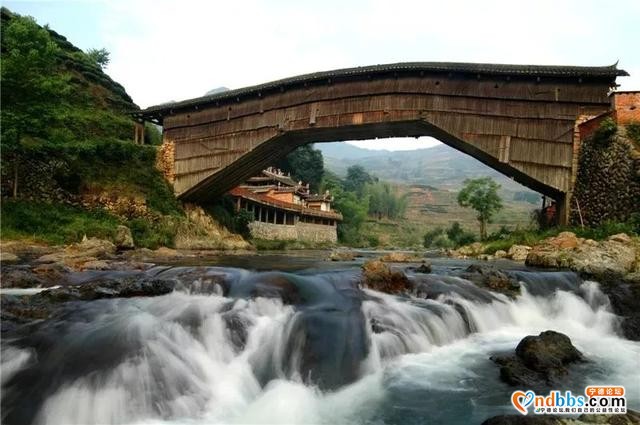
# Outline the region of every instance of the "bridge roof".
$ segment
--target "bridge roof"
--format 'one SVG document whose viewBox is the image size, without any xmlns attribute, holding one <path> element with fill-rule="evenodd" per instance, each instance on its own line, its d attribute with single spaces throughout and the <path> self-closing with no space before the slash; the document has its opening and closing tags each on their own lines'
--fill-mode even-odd
<svg viewBox="0 0 640 425">
<path fill-rule="evenodd" d="M 146 119 L 159 118 L 176 110 L 190 109 L 200 105 L 237 100 L 241 97 L 262 94 L 272 91 L 330 79 L 357 79 L 373 75 L 378 76 L 392 74 L 439 73 L 467 74 L 473 75 L 475 79 L 477 75 L 510 76 L 523 78 L 532 77 L 559 78 L 588 78 L 607 79 L 614 81 L 617 76 L 628 76 L 628 72 L 617 68 L 617 63 L 609 66 L 570 66 L 548 65 L 523 65 L 449 62 L 405 62 L 357 67 L 311 73 L 278 80 L 262 84 L 222 92 L 182 101 L 166 103 L 149 107 L 133 114 L 139 118 Z"/>
</svg>

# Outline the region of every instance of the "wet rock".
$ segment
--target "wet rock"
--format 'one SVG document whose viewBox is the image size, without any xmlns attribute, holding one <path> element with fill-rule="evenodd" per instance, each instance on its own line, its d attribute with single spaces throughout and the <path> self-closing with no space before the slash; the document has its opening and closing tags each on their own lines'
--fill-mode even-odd
<svg viewBox="0 0 640 425">
<path fill-rule="evenodd" d="M 481 287 L 484 287 L 493 291 L 505 293 L 509 295 L 518 295 L 520 290 L 520 285 L 518 281 L 504 272 L 492 266 L 486 265 L 472 264 L 459 276 L 470 281 Z"/>
<path fill-rule="evenodd" d="M 61 264 L 57 263 L 50 264 L 42 264 L 37 266 L 32 269 L 33 272 L 38 278 L 42 280 L 47 283 L 41 286 L 51 286 L 59 284 L 67 280 L 68 275 L 71 271 L 71 269 Z"/>
<path fill-rule="evenodd" d="M 628 339 L 636 341 L 640 341 L 640 286 L 636 283 L 618 280 L 614 280 L 610 281 L 603 281 L 600 287 L 603 292 L 608 296 L 613 312 L 621 317 L 620 328 L 621 333 Z"/>
<path fill-rule="evenodd" d="M 328 260 L 333 261 L 354 261 L 357 256 L 355 252 L 351 250 L 345 249 L 336 249 L 331 252 L 328 258 Z"/>
<path fill-rule="evenodd" d="M 406 269 L 408 270 L 417 273 L 423 273 L 428 274 L 426 273 L 431 273 L 432 269 L 432 267 L 431 263 L 425 260 L 422 260 L 422 262 L 420 266 L 416 267 L 410 267 Z"/>
<path fill-rule="evenodd" d="M 252 277 L 246 282 L 249 289 L 248 293 L 240 292 L 244 289 L 241 287 L 231 287 L 230 297 L 239 297 L 248 296 L 252 298 L 260 297 L 271 298 L 280 298 L 285 305 L 298 305 L 305 302 L 294 279 L 296 279 L 294 275 L 278 272 L 263 273 L 258 277 Z"/>
<path fill-rule="evenodd" d="M 393 269 L 383 262 L 379 260 L 373 260 L 365 263 L 362 267 L 362 283 L 367 287 L 374 290 L 391 294 L 403 293 L 412 289 L 412 285 L 404 273 Z"/>
<path fill-rule="evenodd" d="M 241 316 L 236 312 L 231 311 L 222 315 L 222 318 L 225 324 L 229 339 L 238 353 L 244 350 L 248 337 L 248 328 L 250 324 L 249 321 Z"/>
<path fill-rule="evenodd" d="M 132 249 L 135 247 L 133 238 L 130 229 L 126 226 L 122 225 L 118 225 L 116 229 L 116 234 L 114 240 L 117 249 L 122 250 Z"/>
<path fill-rule="evenodd" d="M 146 279 L 138 275 L 115 279 L 102 279 L 88 282 L 78 285 L 70 285 L 46 290 L 34 295 L 17 297 L 5 295 L 1 295 L 2 319 L 3 333 L 18 325 L 48 318 L 57 311 L 61 304 L 70 301 L 88 301 L 106 298 L 122 298 L 142 296 L 155 296 L 167 294 L 173 290 L 173 281 L 158 279 Z"/>
<path fill-rule="evenodd" d="M 423 258 L 418 256 L 413 253 L 394 252 L 390 252 L 377 259 L 380 261 L 385 262 L 396 263 L 415 262 L 419 262 L 423 261 Z"/>
<path fill-rule="evenodd" d="M 0 281 L 2 288 L 31 288 L 44 286 L 44 281 L 33 273 L 28 267 L 12 267 L 3 267 L 1 276 L 0 277 L 1 281 Z"/>
<path fill-rule="evenodd" d="M 507 356 L 498 356 L 490 358 L 496 363 L 500 365 L 500 378 L 509 385 L 516 386 L 523 386 L 527 388 L 539 388 L 546 385 L 551 386 L 560 384 L 563 377 L 568 374 L 567 366 L 573 363 L 583 361 L 583 356 L 572 344 L 570 339 L 566 335 L 553 331 L 545 331 L 536 336 L 530 335 L 521 340 L 515 351 L 515 355 Z"/>
<path fill-rule="evenodd" d="M 4 336 L 6 332 L 14 330 L 17 326 L 37 320 L 47 319 L 51 314 L 53 310 L 53 306 L 49 303 L 43 302 L 42 300 L 34 299 L 33 296 L 20 296 L 0 295 L 2 333 Z"/>
<path fill-rule="evenodd" d="M 507 257 L 515 261 L 525 261 L 529 252 L 531 249 L 531 247 L 524 245 L 514 245 L 509 248 L 507 253 Z"/>
<path fill-rule="evenodd" d="M 628 409 L 626 414 L 584 414 L 576 418 L 569 417 L 565 416 L 563 417 L 551 415 L 534 415 L 524 416 L 519 414 L 495 416 L 484 421 L 481 425 L 586 425 L 590 424 L 613 425 L 634 425 L 640 423 L 640 413 Z"/>
<path fill-rule="evenodd" d="M 44 291 L 32 296 L 36 301 L 41 300 L 46 300 L 52 302 L 57 302 L 76 301 L 81 300 L 86 301 L 107 298 L 125 298 L 143 296 L 155 296 L 164 295 L 173 291 L 174 285 L 173 281 L 158 279 L 149 279 L 134 275 L 128 277 L 117 279 L 101 279 L 84 283 L 80 285 L 67 286 L 59 288 L 55 288 Z"/>
</svg>

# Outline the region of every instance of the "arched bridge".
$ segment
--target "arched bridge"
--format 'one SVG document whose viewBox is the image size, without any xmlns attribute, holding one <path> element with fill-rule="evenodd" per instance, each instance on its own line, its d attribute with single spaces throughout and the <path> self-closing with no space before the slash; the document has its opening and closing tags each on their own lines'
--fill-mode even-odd
<svg viewBox="0 0 640 425">
<path fill-rule="evenodd" d="M 562 206 L 570 196 L 577 167 L 578 142 L 574 134 L 577 120 L 610 110 L 608 94 L 617 77 L 628 74 L 614 65 L 601 67 L 549 66 L 421 62 L 370 66 L 309 74 L 194 99 L 151 107 L 136 114 L 139 121 L 151 121 L 164 126 L 161 167 L 174 186 L 176 194 L 184 200 L 203 202 L 222 194 L 299 146 L 307 143 L 409 136 L 431 136 L 477 159 L 528 187 L 558 200 Z"/>
</svg>

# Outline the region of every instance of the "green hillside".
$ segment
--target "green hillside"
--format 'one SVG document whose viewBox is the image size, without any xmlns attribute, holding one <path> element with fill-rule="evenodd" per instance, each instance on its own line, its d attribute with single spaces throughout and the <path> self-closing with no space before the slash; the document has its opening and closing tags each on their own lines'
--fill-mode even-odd
<svg viewBox="0 0 640 425">
<path fill-rule="evenodd" d="M 473 210 L 458 206 L 457 194 L 466 179 L 489 176 L 502 186 L 499 192 L 505 206 L 489 226 L 489 231 L 496 231 L 503 226 L 510 228 L 529 228 L 532 223 L 532 211 L 540 207 L 540 195 L 519 184 L 471 157 L 443 144 L 431 148 L 406 151 L 367 150 L 345 143 L 323 143 L 314 145 L 324 153 L 324 168 L 340 176 L 345 175 L 350 166 L 361 165 L 366 171 L 382 180 L 393 182 L 396 192 L 407 195 L 408 203 L 404 219 L 398 221 L 378 222 L 370 219 L 364 227 L 365 233 L 377 236 L 382 245 L 397 246 L 409 246 L 416 245 L 423 234 L 434 228 L 447 227 L 456 220 L 468 231 L 477 232 L 477 221 Z"/>
<path fill-rule="evenodd" d="M 137 243 L 143 246 L 171 244 L 174 230 L 170 228 L 171 217 L 181 217 L 183 213 L 169 186 L 155 167 L 156 149 L 152 146 L 139 146 L 132 143 L 134 123 L 128 113 L 138 109 L 122 86 L 109 77 L 95 58 L 72 45 L 66 38 L 49 28 L 40 26 L 31 17 L 23 17 L 1 8 L 2 54 L 2 107 L 1 112 L 2 136 L 2 239 L 29 237 L 55 243 L 73 242 L 84 236 L 110 237 L 118 224 L 126 224 L 131 228 Z"/>
</svg>

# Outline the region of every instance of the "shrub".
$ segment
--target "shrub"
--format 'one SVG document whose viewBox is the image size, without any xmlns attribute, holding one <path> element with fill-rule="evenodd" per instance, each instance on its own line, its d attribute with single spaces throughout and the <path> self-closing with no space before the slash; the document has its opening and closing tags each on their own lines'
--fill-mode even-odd
<svg viewBox="0 0 640 425">
<path fill-rule="evenodd" d="M 444 234 L 444 229 L 443 229 L 439 227 L 425 233 L 423 240 L 423 245 L 427 248 L 435 246 L 434 243 L 436 239 L 440 236 Z"/>
<path fill-rule="evenodd" d="M 617 132 L 617 123 L 610 117 L 603 120 L 598 128 L 595 132 L 593 136 L 593 141 L 597 144 L 603 146 L 608 146 L 611 141 L 613 137 Z"/>
<path fill-rule="evenodd" d="M 634 122 L 626 125 L 626 133 L 629 138 L 634 142 L 635 142 L 636 146 L 640 148 L 640 123 L 638 122 Z"/>
<path fill-rule="evenodd" d="M 380 240 L 378 236 L 376 235 L 370 235 L 367 237 L 368 245 L 371 247 L 378 247 L 380 244 Z"/>
</svg>

